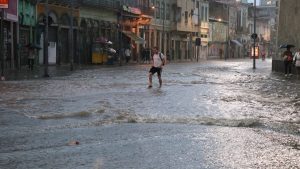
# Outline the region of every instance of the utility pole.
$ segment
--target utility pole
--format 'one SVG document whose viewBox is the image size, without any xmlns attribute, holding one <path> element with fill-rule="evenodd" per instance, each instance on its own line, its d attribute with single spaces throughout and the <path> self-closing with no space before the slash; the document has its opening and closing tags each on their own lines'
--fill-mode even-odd
<svg viewBox="0 0 300 169">
<path fill-rule="evenodd" d="M 256 38 L 252 38 L 254 39 L 253 50 L 254 51 L 253 54 L 254 55 L 253 58 L 253 69 L 256 69 Z M 254 34 L 256 34 L 256 0 L 254 0 Z"/>
<path fill-rule="evenodd" d="M 4 17 L 4 10 L 2 7 L 1 16 L 1 25 L 0 32 L 1 30 L 0 35 L 0 39 L 1 43 L 0 41 L 1 56 L 1 81 L 4 81 L 5 80 L 4 71 L 4 50 L 3 52 L 4 48 L 4 44 L 3 40 L 4 42 L 3 27 L 4 21 L 3 23 Z"/>
<path fill-rule="evenodd" d="M 73 0 L 71 0 L 71 18 L 70 25 L 71 23 L 70 28 L 70 32 L 71 30 L 70 34 L 71 38 L 70 36 L 71 45 L 71 49 L 70 56 L 71 54 L 70 60 L 71 58 L 70 63 L 71 61 L 70 66 L 70 70 L 73 71 L 74 69 L 74 37 L 73 22 Z"/>
<path fill-rule="evenodd" d="M 45 14 L 46 12 L 45 17 L 46 15 L 45 22 L 45 30 L 44 34 L 45 32 L 44 38 L 45 36 L 44 43 L 44 77 L 49 77 L 48 70 L 48 48 L 49 42 L 48 38 L 48 34 L 49 18 L 48 20 L 49 15 L 49 11 L 48 0 L 46 0 L 45 9 Z"/>
</svg>

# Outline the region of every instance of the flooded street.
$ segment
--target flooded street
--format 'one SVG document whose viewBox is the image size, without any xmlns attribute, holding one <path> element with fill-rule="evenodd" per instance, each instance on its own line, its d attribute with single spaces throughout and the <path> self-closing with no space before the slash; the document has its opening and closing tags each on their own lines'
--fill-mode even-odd
<svg viewBox="0 0 300 169">
<path fill-rule="evenodd" d="M 157 77 L 153 78 L 153 88 L 147 89 L 147 83 L 148 65 L 143 65 L 116 67 L 100 67 L 77 71 L 70 75 L 33 80 L 0 82 L 0 168 L 7 169 L 22 168 L 39 169 L 61 168 L 80 169 L 123 169 L 132 168 L 139 169 L 160 168 L 193 169 L 264 168 L 300 168 L 300 81 L 295 76 L 285 77 L 281 74 L 271 72 L 271 60 L 262 61 L 257 59 L 257 69 L 253 72 L 252 65 L 252 60 L 212 61 L 204 61 L 197 63 L 173 63 L 166 66 L 163 71 L 163 87 L 159 89 Z"/>
</svg>

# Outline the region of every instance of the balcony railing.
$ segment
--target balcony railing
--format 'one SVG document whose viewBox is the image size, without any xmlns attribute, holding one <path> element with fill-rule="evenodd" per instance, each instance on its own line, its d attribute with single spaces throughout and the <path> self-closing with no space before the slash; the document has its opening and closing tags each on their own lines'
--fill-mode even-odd
<svg viewBox="0 0 300 169">
<path fill-rule="evenodd" d="M 73 7 L 79 7 L 80 3 L 80 0 L 48 0 L 49 5 L 50 4 L 53 4 L 63 6 L 69 6 L 73 5 Z M 36 2 L 44 3 L 47 1 L 45 0 L 36 0 Z M 71 3 L 72 1 L 73 3 L 73 4 Z"/>
<path fill-rule="evenodd" d="M 81 5 L 86 6 L 107 8 L 114 9 L 118 9 L 120 6 L 120 1 L 116 0 L 79 0 L 81 1 Z"/>
<path fill-rule="evenodd" d="M 92 7 L 101 8 L 118 9 L 120 6 L 120 0 L 48 0 L 48 3 L 51 4 L 59 5 L 64 6 L 69 6 L 73 5 L 73 7 L 87 6 Z M 45 0 L 36 0 L 36 2 L 40 3 L 44 3 L 47 1 Z"/>
<path fill-rule="evenodd" d="M 73 5 L 73 7 L 78 8 L 76 7 L 80 8 L 81 6 L 98 8 L 101 9 L 111 9 L 115 10 L 122 9 L 121 6 L 124 5 L 128 5 L 127 3 L 123 4 L 126 1 L 118 0 L 48 0 L 48 3 L 62 6 L 69 6 Z M 129 6 L 141 9 L 142 13 L 146 15 L 150 15 L 153 16 L 155 10 L 150 7 L 149 4 L 136 4 L 134 5 L 129 5 Z M 44 3 L 47 1 L 45 0 L 34 0 L 38 3 Z M 73 3 L 73 4 L 70 3 L 74 2 Z"/>
</svg>

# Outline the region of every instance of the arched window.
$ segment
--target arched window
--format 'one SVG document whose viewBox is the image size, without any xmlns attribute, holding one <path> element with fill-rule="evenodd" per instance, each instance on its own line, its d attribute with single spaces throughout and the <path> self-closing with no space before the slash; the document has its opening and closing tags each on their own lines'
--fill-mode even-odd
<svg viewBox="0 0 300 169">
<path fill-rule="evenodd" d="M 65 26 L 69 26 L 70 24 L 70 19 L 69 15 L 65 13 L 65 14 L 62 15 L 60 19 L 60 24 Z"/>
</svg>

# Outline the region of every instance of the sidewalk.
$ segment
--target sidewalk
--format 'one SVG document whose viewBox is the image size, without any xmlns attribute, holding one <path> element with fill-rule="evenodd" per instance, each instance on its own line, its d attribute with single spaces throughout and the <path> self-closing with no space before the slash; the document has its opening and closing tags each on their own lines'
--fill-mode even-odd
<svg viewBox="0 0 300 169">
<path fill-rule="evenodd" d="M 44 79 L 48 79 L 43 75 L 45 75 L 44 70 L 45 67 L 43 65 L 39 65 L 34 67 L 34 70 L 29 70 L 28 66 L 25 66 L 21 67 L 21 70 L 6 70 L 4 74 L 5 78 L 5 81 L 23 80 Z M 89 69 L 105 68 L 120 67 L 119 63 L 117 63 L 113 65 L 75 65 L 73 71 L 71 71 L 70 65 L 49 65 L 48 68 L 48 73 L 49 77 L 48 78 L 56 77 L 68 76 L 77 71 Z M 131 62 L 126 64 L 124 63 L 123 62 L 122 66 L 129 66 L 138 65 L 138 63 L 133 63 Z"/>
<path fill-rule="evenodd" d="M 28 80 L 45 78 L 44 75 L 44 66 L 36 66 L 35 65 L 34 70 L 28 70 L 30 69 L 26 66 L 21 67 L 21 70 L 9 70 L 5 72 L 5 79 L 6 81 L 21 80 Z M 70 66 L 67 65 L 61 66 L 52 65 L 48 67 L 48 74 L 50 75 L 50 79 L 51 77 L 66 76 L 70 75 L 73 72 L 71 71 L 70 70 Z"/>
</svg>

